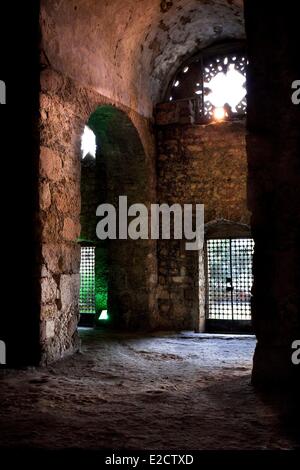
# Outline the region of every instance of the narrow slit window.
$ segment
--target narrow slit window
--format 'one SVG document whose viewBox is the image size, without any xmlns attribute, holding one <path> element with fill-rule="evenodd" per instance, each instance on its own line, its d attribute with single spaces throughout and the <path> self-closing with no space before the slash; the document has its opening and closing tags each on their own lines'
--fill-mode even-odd
<svg viewBox="0 0 300 470">
<path fill-rule="evenodd" d="M 96 314 L 95 301 L 95 247 L 90 246 L 86 246 L 81 248 L 80 278 L 80 288 L 79 309 L 81 314 Z"/>
<path fill-rule="evenodd" d="M 83 160 L 87 155 L 91 155 L 94 158 L 96 158 L 97 145 L 96 142 L 96 136 L 92 130 L 87 126 L 85 126 L 81 141 L 81 145 L 82 157 Z"/>
</svg>

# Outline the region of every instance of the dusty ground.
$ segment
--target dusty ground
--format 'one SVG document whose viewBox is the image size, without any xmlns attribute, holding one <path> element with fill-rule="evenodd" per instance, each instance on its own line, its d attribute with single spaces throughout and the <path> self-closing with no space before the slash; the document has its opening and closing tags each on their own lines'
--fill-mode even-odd
<svg viewBox="0 0 300 470">
<path fill-rule="evenodd" d="M 250 384 L 251 361 L 255 345 L 254 337 L 216 337 L 187 333 L 140 337 L 114 334 L 91 330 L 81 330 L 83 344 L 81 353 L 45 369 L 32 369 L 24 371 L 2 371 L 0 385 L 0 447 L 17 446 L 48 448 L 129 449 L 181 449 L 286 449 L 295 447 L 296 443 L 282 431 L 276 412 L 255 392 Z"/>
</svg>

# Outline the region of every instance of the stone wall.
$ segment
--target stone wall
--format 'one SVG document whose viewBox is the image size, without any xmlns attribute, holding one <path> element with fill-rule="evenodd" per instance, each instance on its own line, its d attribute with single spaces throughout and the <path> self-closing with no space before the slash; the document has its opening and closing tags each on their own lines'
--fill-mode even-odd
<svg viewBox="0 0 300 470">
<path fill-rule="evenodd" d="M 191 125 L 175 124 L 160 125 L 157 130 L 158 144 L 158 197 L 160 203 L 196 203 L 205 205 L 205 222 L 226 220 L 240 224 L 249 224 L 249 213 L 246 206 L 246 190 L 247 168 L 245 140 L 245 121 L 239 121 L 205 125 Z M 204 330 L 205 297 L 204 252 L 186 251 L 183 242 L 171 241 L 158 242 L 158 268 L 159 278 L 158 305 L 161 324 L 168 327 L 188 329 Z M 169 123 L 172 106 L 165 106 L 167 115 L 163 118 L 162 113 L 163 107 L 160 108 L 159 122 Z M 227 235 L 232 237 L 232 225 L 229 223 L 230 231 Z"/>
<path fill-rule="evenodd" d="M 80 248 L 76 241 L 80 234 L 80 168 L 79 147 L 75 148 L 77 134 L 80 134 L 80 120 L 75 124 L 74 107 L 70 101 L 59 95 L 60 86 L 66 85 L 59 75 L 51 74 L 47 70 L 42 77 L 41 110 L 41 126 L 40 137 L 41 141 L 40 158 L 40 215 L 42 250 L 41 332 L 42 352 L 42 361 L 51 361 L 73 351 L 78 345 L 76 330 L 78 318 L 79 269 L 80 259 Z"/>
<path fill-rule="evenodd" d="M 40 170 L 39 187 L 40 207 L 39 220 L 42 249 L 41 310 L 41 334 L 42 362 L 52 361 L 72 352 L 78 348 L 78 338 L 77 334 L 78 314 L 80 250 L 77 240 L 80 235 L 80 169 L 81 155 L 80 146 L 83 129 L 93 111 L 102 105 L 112 104 L 104 98 L 92 91 L 79 86 L 71 80 L 52 70 L 43 61 L 44 69 L 41 76 L 40 114 Z M 154 151 L 153 139 L 149 122 L 130 110 L 120 107 L 129 120 L 136 129 L 145 150 L 145 169 L 150 199 L 155 190 L 154 161 L 153 155 Z M 148 317 L 155 306 L 155 288 L 151 292 L 150 286 L 155 280 L 155 272 L 154 247 L 149 245 L 144 253 L 144 259 L 135 261 L 143 264 L 149 255 L 153 261 L 147 269 L 145 310 Z"/>
</svg>

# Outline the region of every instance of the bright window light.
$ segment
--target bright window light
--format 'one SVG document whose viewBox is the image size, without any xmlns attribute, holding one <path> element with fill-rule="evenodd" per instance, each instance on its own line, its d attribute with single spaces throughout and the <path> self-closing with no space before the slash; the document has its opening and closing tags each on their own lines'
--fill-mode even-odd
<svg viewBox="0 0 300 470">
<path fill-rule="evenodd" d="M 99 320 L 107 320 L 109 319 L 108 312 L 107 310 L 102 310 L 102 311 L 98 319 Z"/>
<path fill-rule="evenodd" d="M 218 108 L 215 108 L 213 115 L 215 120 L 220 121 L 224 120 L 226 116 L 226 113 L 224 108 L 222 107 Z"/>
<path fill-rule="evenodd" d="M 222 108 L 227 102 L 230 106 L 232 112 L 237 112 L 236 107 L 246 95 L 246 90 L 244 86 L 246 79 L 244 75 L 237 70 L 235 68 L 234 64 L 230 64 L 227 73 L 221 72 L 217 73 L 209 82 L 204 82 L 204 86 L 210 90 L 209 94 L 204 97 L 205 101 L 209 101 L 215 108 Z"/>
<path fill-rule="evenodd" d="M 93 131 L 87 126 L 85 126 L 83 135 L 82 136 L 81 144 L 82 156 L 83 160 L 89 153 L 92 157 L 96 158 L 96 148 L 97 150 L 96 143 L 96 137 Z"/>
</svg>

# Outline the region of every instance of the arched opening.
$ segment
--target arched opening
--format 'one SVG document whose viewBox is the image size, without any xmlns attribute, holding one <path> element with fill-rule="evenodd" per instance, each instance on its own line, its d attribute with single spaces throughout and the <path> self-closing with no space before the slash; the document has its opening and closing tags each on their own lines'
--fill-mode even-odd
<svg viewBox="0 0 300 470">
<path fill-rule="evenodd" d="M 208 123 L 214 121 L 222 121 L 243 118 L 246 112 L 246 78 L 247 56 L 244 42 L 231 41 L 208 47 L 194 55 L 182 64 L 169 84 L 166 96 L 166 101 L 190 100 L 194 110 L 197 123 Z"/>
<path fill-rule="evenodd" d="M 116 209 L 116 214 L 120 211 L 119 196 L 126 196 L 128 206 L 135 203 L 147 204 L 149 197 L 147 186 L 146 155 L 138 133 L 128 116 L 123 112 L 112 106 L 100 106 L 90 115 L 82 139 L 81 184 L 81 232 L 79 240 L 81 247 L 81 271 L 80 304 L 81 324 L 94 324 L 109 325 L 116 328 L 145 329 L 150 321 L 148 307 L 148 285 L 146 260 L 150 245 L 148 240 L 129 240 L 126 235 L 121 240 L 116 233 L 116 240 L 100 240 L 96 233 L 98 219 L 96 215 L 97 207 L 102 204 L 112 204 Z M 115 229 L 120 230 L 118 222 Z M 90 148 L 86 147 L 90 141 Z"/>
</svg>

